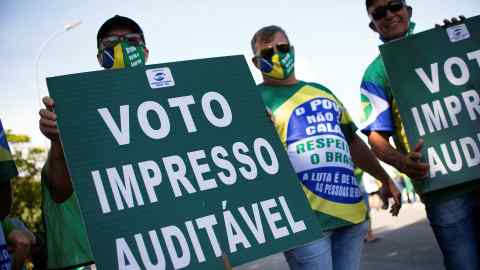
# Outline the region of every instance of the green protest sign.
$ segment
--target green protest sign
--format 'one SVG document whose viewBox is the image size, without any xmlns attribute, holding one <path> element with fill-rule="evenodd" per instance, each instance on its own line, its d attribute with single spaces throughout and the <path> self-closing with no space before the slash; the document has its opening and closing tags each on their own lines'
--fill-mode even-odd
<svg viewBox="0 0 480 270">
<path fill-rule="evenodd" d="M 265 111 L 243 56 L 217 58 L 86 73 L 56 77 L 47 79 L 49 91 L 56 103 L 56 112 L 66 159 L 82 211 L 93 253 L 98 269 L 223 269 L 222 254 L 226 254 L 234 266 L 312 241 L 322 236 L 317 223 L 283 148 Z"/>
<path fill-rule="evenodd" d="M 472 181 L 478 181 L 480 174 L 480 49 L 480 16 L 476 16 L 465 21 L 464 23 L 446 28 L 437 28 L 396 41 L 384 45 L 380 48 L 395 99 L 402 118 L 410 145 L 415 145 L 420 138 L 424 138 L 425 144 L 422 150 L 422 156 L 429 165 L 429 179 L 424 181 L 415 181 L 417 190 L 424 193 Z"/>
</svg>

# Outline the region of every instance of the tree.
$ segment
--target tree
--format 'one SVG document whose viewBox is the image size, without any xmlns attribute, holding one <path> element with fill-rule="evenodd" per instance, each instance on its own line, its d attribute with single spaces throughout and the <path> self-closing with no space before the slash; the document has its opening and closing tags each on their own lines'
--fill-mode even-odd
<svg viewBox="0 0 480 270">
<path fill-rule="evenodd" d="M 10 130 L 6 131 L 8 141 L 12 151 L 12 155 L 20 175 L 12 181 L 13 199 L 13 206 L 10 216 L 19 217 L 27 226 L 32 232 L 37 233 L 42 231 L 41 193 L 40 174 L 42 166 L 46 159 L 46 149 L 38 147 L 34 147 L 30 146 L 31 142 L 31 138 L 27 135 L 19 134 L 15 134 Z"/>
</svg>

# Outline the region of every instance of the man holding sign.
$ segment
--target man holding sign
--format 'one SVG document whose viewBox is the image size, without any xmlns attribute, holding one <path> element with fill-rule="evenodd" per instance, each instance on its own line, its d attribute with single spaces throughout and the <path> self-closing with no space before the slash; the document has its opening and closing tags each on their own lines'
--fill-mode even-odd
<svg viewBox="0 0 480 270">
<path fill-rule="evenodd" d="M 368 136 L 370 145 L 379 158 L 412 178 L 417 180 L 426 178 L 430 171 L 430 177 L 435 177 L 431 173 L 436 171 L 430 161 L 431 168 L 428 164 L 422 162 L 420 152 L 423 146 L 423 140 L 419 141 L 412 149 L 408 143 L 403 123 L 400 117 L 397 102 L 393 97 L 390 81 L 386 74 L 385 66 L 382 57 L 378 56 L 370 65 L 364 75 L 361 87 L 361 99 L 364 112 L 365 127 L 362 131 Z M 479 180 L 428 192 L 421 195 L 426 207 L 427 215 L 438 243 L 444 256 L 444 263 L 447 269 L 480 269 L 479 245 L 476 234 L 480 225 L 474 219 L 474 191 L 479 185 Z M 412 8 L 406 4 L 406 1 L 376 0 L 367 0 L 366 5 L 368 13 L 371 19 L 370 28 L 379 34 L 382 41 L 387 42 L 403 38 L 413 33 L 414 23 L 410 21 L 412 14 Z M 417 73 L 427 89 L 432 88 L 432 83 L 426 74 L 417 69 Z M 389 144 L 389 137 L 393 137 L 396 145 L 396 149 Z M 468 98 L 470 105 L 476 103 Z M 452 22 L 457 22 L 456 18 Z"/>
<path fill-rule="evenodd" d="M 44 97 L 43 102 L 47 108 L 40 110 L 40 130 L 52 142 L 47 161 L 42 171 L 42 188 L 43 210 L 47 236 L 48 269 L 68 269 L 93 263 L 93 258 L 77 201 L 65 160 L 62 146 L 59 139 L 56 119 L 56 115 L 53 111 L 55 103 L 50 97 Z M 105 22 L 99 30 L 97 35 L 98 59 L 100 65 L 106 69 L 114 69 L 144 65 L 148 57 L 148 51 L 146 47 L 142 30 L 137 23 L 126 17 L 116 15 Z"/>
<path fill-rule="evenodd" d="M 332 92 L 322 85 L 297 80 L 294 71 L 294 50 L 284 30 L 277 26 L 268 26 L 259 30 L 254 36 L 251 43 L 252 49 L 255 55 L 252 60 L 256 67 L 262 72 L 263 82 L 258 88 L 277 131 L 300 181 L 305 194 L 321 225 L 321 229 L 328 236 L 303 246 L 287 251 L 285 255 L 292 270 L 324 269 L 329 270 L 359 270 L 363 240 L 368 230 L 367 211 L 357 180 L 354 175 L 354 164 L 381 180 L 395 201 L 391 211 L 393 215 L 397 215 L 400 208 L 400 194 L 390 178 L 362 140 L 355 134 L 356 128 L 345 108 Z"/>
<path fill-rule="evenodd" d="M 244 263 L 305 244 L 323 236 L 300 186 L 294 181 L 282 181 L 296 177 L 265 113 L 243 55 L 160 64 L 115 70 L 91 72 L 47 78 L 49 93 L 56 100 L 54 116 L 48 110 L 41 113 L 51 115 L 42 119 L 44 131 L 52 131 L 54 140 L 57 131 L 61 132 L 62 153 L 58 156 L 65 175 L 56 180 L 68 179 L 70 194 L 76 202 L 77 224 L 81 224 L 80 215 L 84 220 L 82 240 L 86 241 L 85 232 L 98 269 L 219 269 Z M 100 61 L 105 67 L 116 67 L 126 59 L 136 66 L 144 54 L 129 54 L 144 50 L 144 46 L 133 46 L 130 33 L 117 33 L 115 37 L 99 37 L 108 61 Z M 53 182 L 55 173 L 62 172 L 62 168 L 53 171 L 54 161 L 47 164 L 44 180 Z M 68 249 L 67 243 L 59 243 L 58 248 Z M 117 62 L 116 52 L 124 53 Z"/>
</svg>

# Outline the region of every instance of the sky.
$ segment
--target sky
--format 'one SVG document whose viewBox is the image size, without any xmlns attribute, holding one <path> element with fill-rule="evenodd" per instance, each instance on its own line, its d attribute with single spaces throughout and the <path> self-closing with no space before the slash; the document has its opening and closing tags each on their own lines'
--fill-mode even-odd
<svg viewBox="0 0 480 270">
<path fill-rule="evenodd" d="M 41 107 L 41 97 L 47 95 L 45 77 L 100 70 L 96 57 L 96 35 L 99 27 L 107 19 L 117 14 L 134 19 L 143 29 L 150 52 L 148 64 L 156 64 L 176 61 L 242 54 L 248 61 L 252 56 L 250 41 L 253 34 L 263 26 L 275 24 L 285 29 L 295 50 L 296 56 L 295 70 L 298 79 L 320 83 L 331 89 L 344 104 L 356 122 L 360 119 L 360 101 L 359 86 L 364 71 L 368 65 L 379 53 L 378 47 L 381 43 L 377 34 L 370 30 L 363 0 L 314 1 L 310 0 L 244 1 L 214 0 L 177 0 L 173 1 L 157 0 L 117 1 L 106 0 L 98 1 L 88 0 L 76 1 L 54 0 L 0 0 L 0 80 L 0 118 L 4 127 L 18 133 L 30 135 L 34 145 L 47 146 L 49 141 L 40 134 L 38 127 L 38 112 Z M 413 21 L 417 23 L 416 32 L 428 30 L 445 18 L 462 14 L 468 17 L 480 15 L 480 0 L 408 0 L 408 4 L 413 7 Z M 77 21 L 82 22 L 77 28 L 64 32 L 64 25 Z M 261 79 L 260 73 L 250 64 L 252 75 L 258 83 Z"/>
</svg>

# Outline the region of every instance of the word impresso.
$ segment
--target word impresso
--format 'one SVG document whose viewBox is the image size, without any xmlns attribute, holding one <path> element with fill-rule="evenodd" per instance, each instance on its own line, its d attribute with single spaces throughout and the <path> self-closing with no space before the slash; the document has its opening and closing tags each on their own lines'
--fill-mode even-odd
<svg viewBox="0 0 480 270">
<path fill-rule="evenodd" d="M 253 143 L 253 152 L 244 142 L 236 142 L 231 145 L 230 153 L 222 146 L 215 146 L 210 149 L 208 156 L 205 150 L 199 150 L 188 152 L 185 158 L 179 155 L 168 156 L 161 158 L 162 163 L 151 160 L 143 161 L 136 164 L 127 164 L 118 168 L 114 167 L 105 169 L 103 173 L 107 176 L 108 181 L 103 181 L 100 170 L 91 171 L 91 174 L 103 214 L 112 212 L 104 182 L 109 186 L 114 199 L 117 210 L 125 210 L 125 203 L 128 208 L 145 205 L 145 200 L 139 186 L 146 191 L 150 203 L 159 202 L 155 190 L 162 184 L 164 177 L 163 170 L 175 198 L 194 193 L 218 188 L 220 183 L 227 186 L 234 185 L 240 176 L 247 181 L 256 180 L 261 170 L 267 174 L 274 175 L 279 172 L 279 164 L 277 156 L 273 148 L 268 141 L 262 138 L 256 138 Z M 186 176 L 191 175 L 193 171 L 194 180 Z M 209 163 L 215 165 L 213 172 Z M 142 181 L 138 181 L 140 174 Z M 236 167 L 233 162 L 240 165 Z"/>
</svg>

